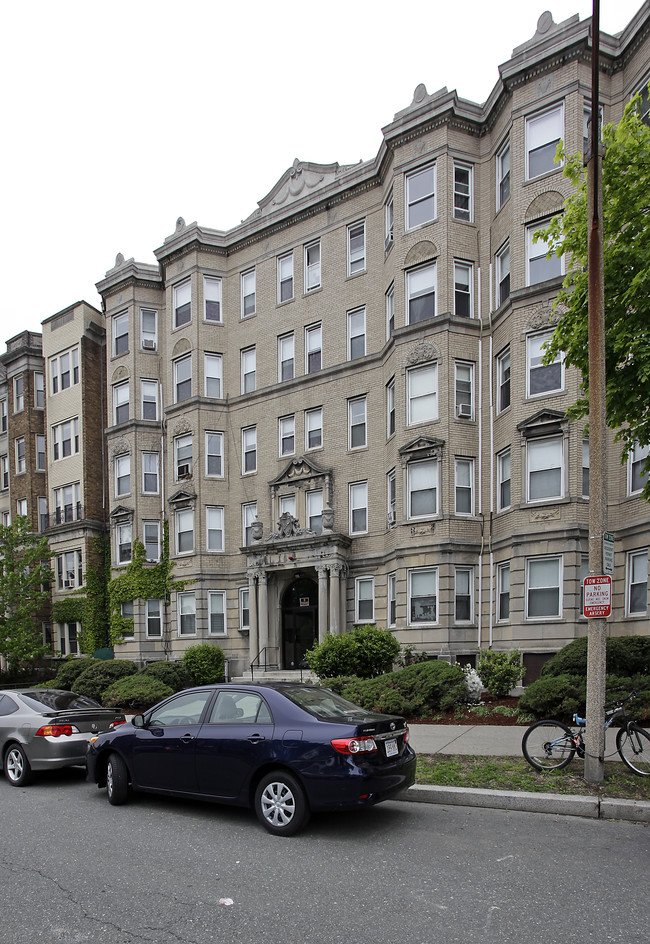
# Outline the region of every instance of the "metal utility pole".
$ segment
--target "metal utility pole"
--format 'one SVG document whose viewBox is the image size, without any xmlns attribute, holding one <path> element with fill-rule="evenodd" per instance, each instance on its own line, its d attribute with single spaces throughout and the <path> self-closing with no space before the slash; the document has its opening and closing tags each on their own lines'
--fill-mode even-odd
<svg viewBox="0 0 650 944">
<path fill-rule="evenodd" d="M 602 219 L 602 151 L 600 143 L 599 110 L 599 0 L 593 0 L 591 35 L 592 54 L 591 151 L 587 166 L 588 186 L 588 316 L 589 356 L 589 440 L 590 460 L 589 511 L 589 576 L 603 574 L 603 540 L 607 525 L 607 485 L 606 480 L 605 361 L 604 273 Z M 590 618 L 588 624 L 587 685 L 586 715 L 587 719 L 584 772 L 585 780 L 595 782 L 603 780 L 605 742 L 604 719 L 606 655 L 606 619 Z"/>
</svg>

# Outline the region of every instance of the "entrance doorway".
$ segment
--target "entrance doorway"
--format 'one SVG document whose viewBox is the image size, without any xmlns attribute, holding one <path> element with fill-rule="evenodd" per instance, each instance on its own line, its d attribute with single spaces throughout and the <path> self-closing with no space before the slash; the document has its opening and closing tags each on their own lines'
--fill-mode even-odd
<svg viewBox="0 0 650 944">
<path fill-rule="evenodd" d="M 316 581 L 306 577 L 298 577 L 285 591 L 282 598 L 282 669 L 297 669 L 304 658 L 305 652 L 313 647 L 317 641 L 318 628 L 318 587 Z"/>
</svg>

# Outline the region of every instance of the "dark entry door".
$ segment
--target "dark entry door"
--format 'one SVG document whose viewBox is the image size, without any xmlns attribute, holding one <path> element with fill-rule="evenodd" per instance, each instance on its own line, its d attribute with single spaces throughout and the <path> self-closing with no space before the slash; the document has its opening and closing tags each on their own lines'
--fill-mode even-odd
<svg viewBox="0 0 650 944">
<path fill-rule="evenodd" d="M 318 611 L 317 585 L 315 581 L 304 577 L 294 581 L 286 590 L 283 598 L 282 615 L 282 652 L 283 668 L 288 669 L 298 668 L 306 651 L 312 648 L 317 641 Z"/>
</svg>

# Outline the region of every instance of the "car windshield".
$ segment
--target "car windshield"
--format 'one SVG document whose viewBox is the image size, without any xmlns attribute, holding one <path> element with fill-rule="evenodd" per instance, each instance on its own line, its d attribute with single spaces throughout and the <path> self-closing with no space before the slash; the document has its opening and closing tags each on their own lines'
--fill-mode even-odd
<svg viewBox="0 0 650 944">
<path fill-rule="evenodd" d="M 285 688 L 282 693 L 294 703 L 319 719 L 327 721 L 334 720 L 365 721 L 375 716 L 373 712 L 369 712 L 350 702 L 333 692 L 324 688 L 306 687 Z"/>
<path fill-rule="evenodd" d="M 81 696 L 71 692 L 56 690 L 38 690 L 28 693 L 21 693 L 20 698 L 30 707 L 40 711 L 44 708 L 48 710 L 63 711 L 74 709 L 97 708 L 101 707 L 97 702 L 86 696 Z"/>
</svg>

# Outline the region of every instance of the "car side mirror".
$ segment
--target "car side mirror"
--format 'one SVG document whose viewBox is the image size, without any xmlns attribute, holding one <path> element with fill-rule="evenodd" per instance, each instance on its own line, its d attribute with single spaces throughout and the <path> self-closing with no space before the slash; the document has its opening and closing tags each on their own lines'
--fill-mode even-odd
<svg viewBox="0 0 650 944">
<path fill-rule="evenodd" d="M 139 728 L 145 728 L 145 723 L 143 714 L 136 714 L 132 719 L 132 723 L 134 727 Z"/>
</svg>

